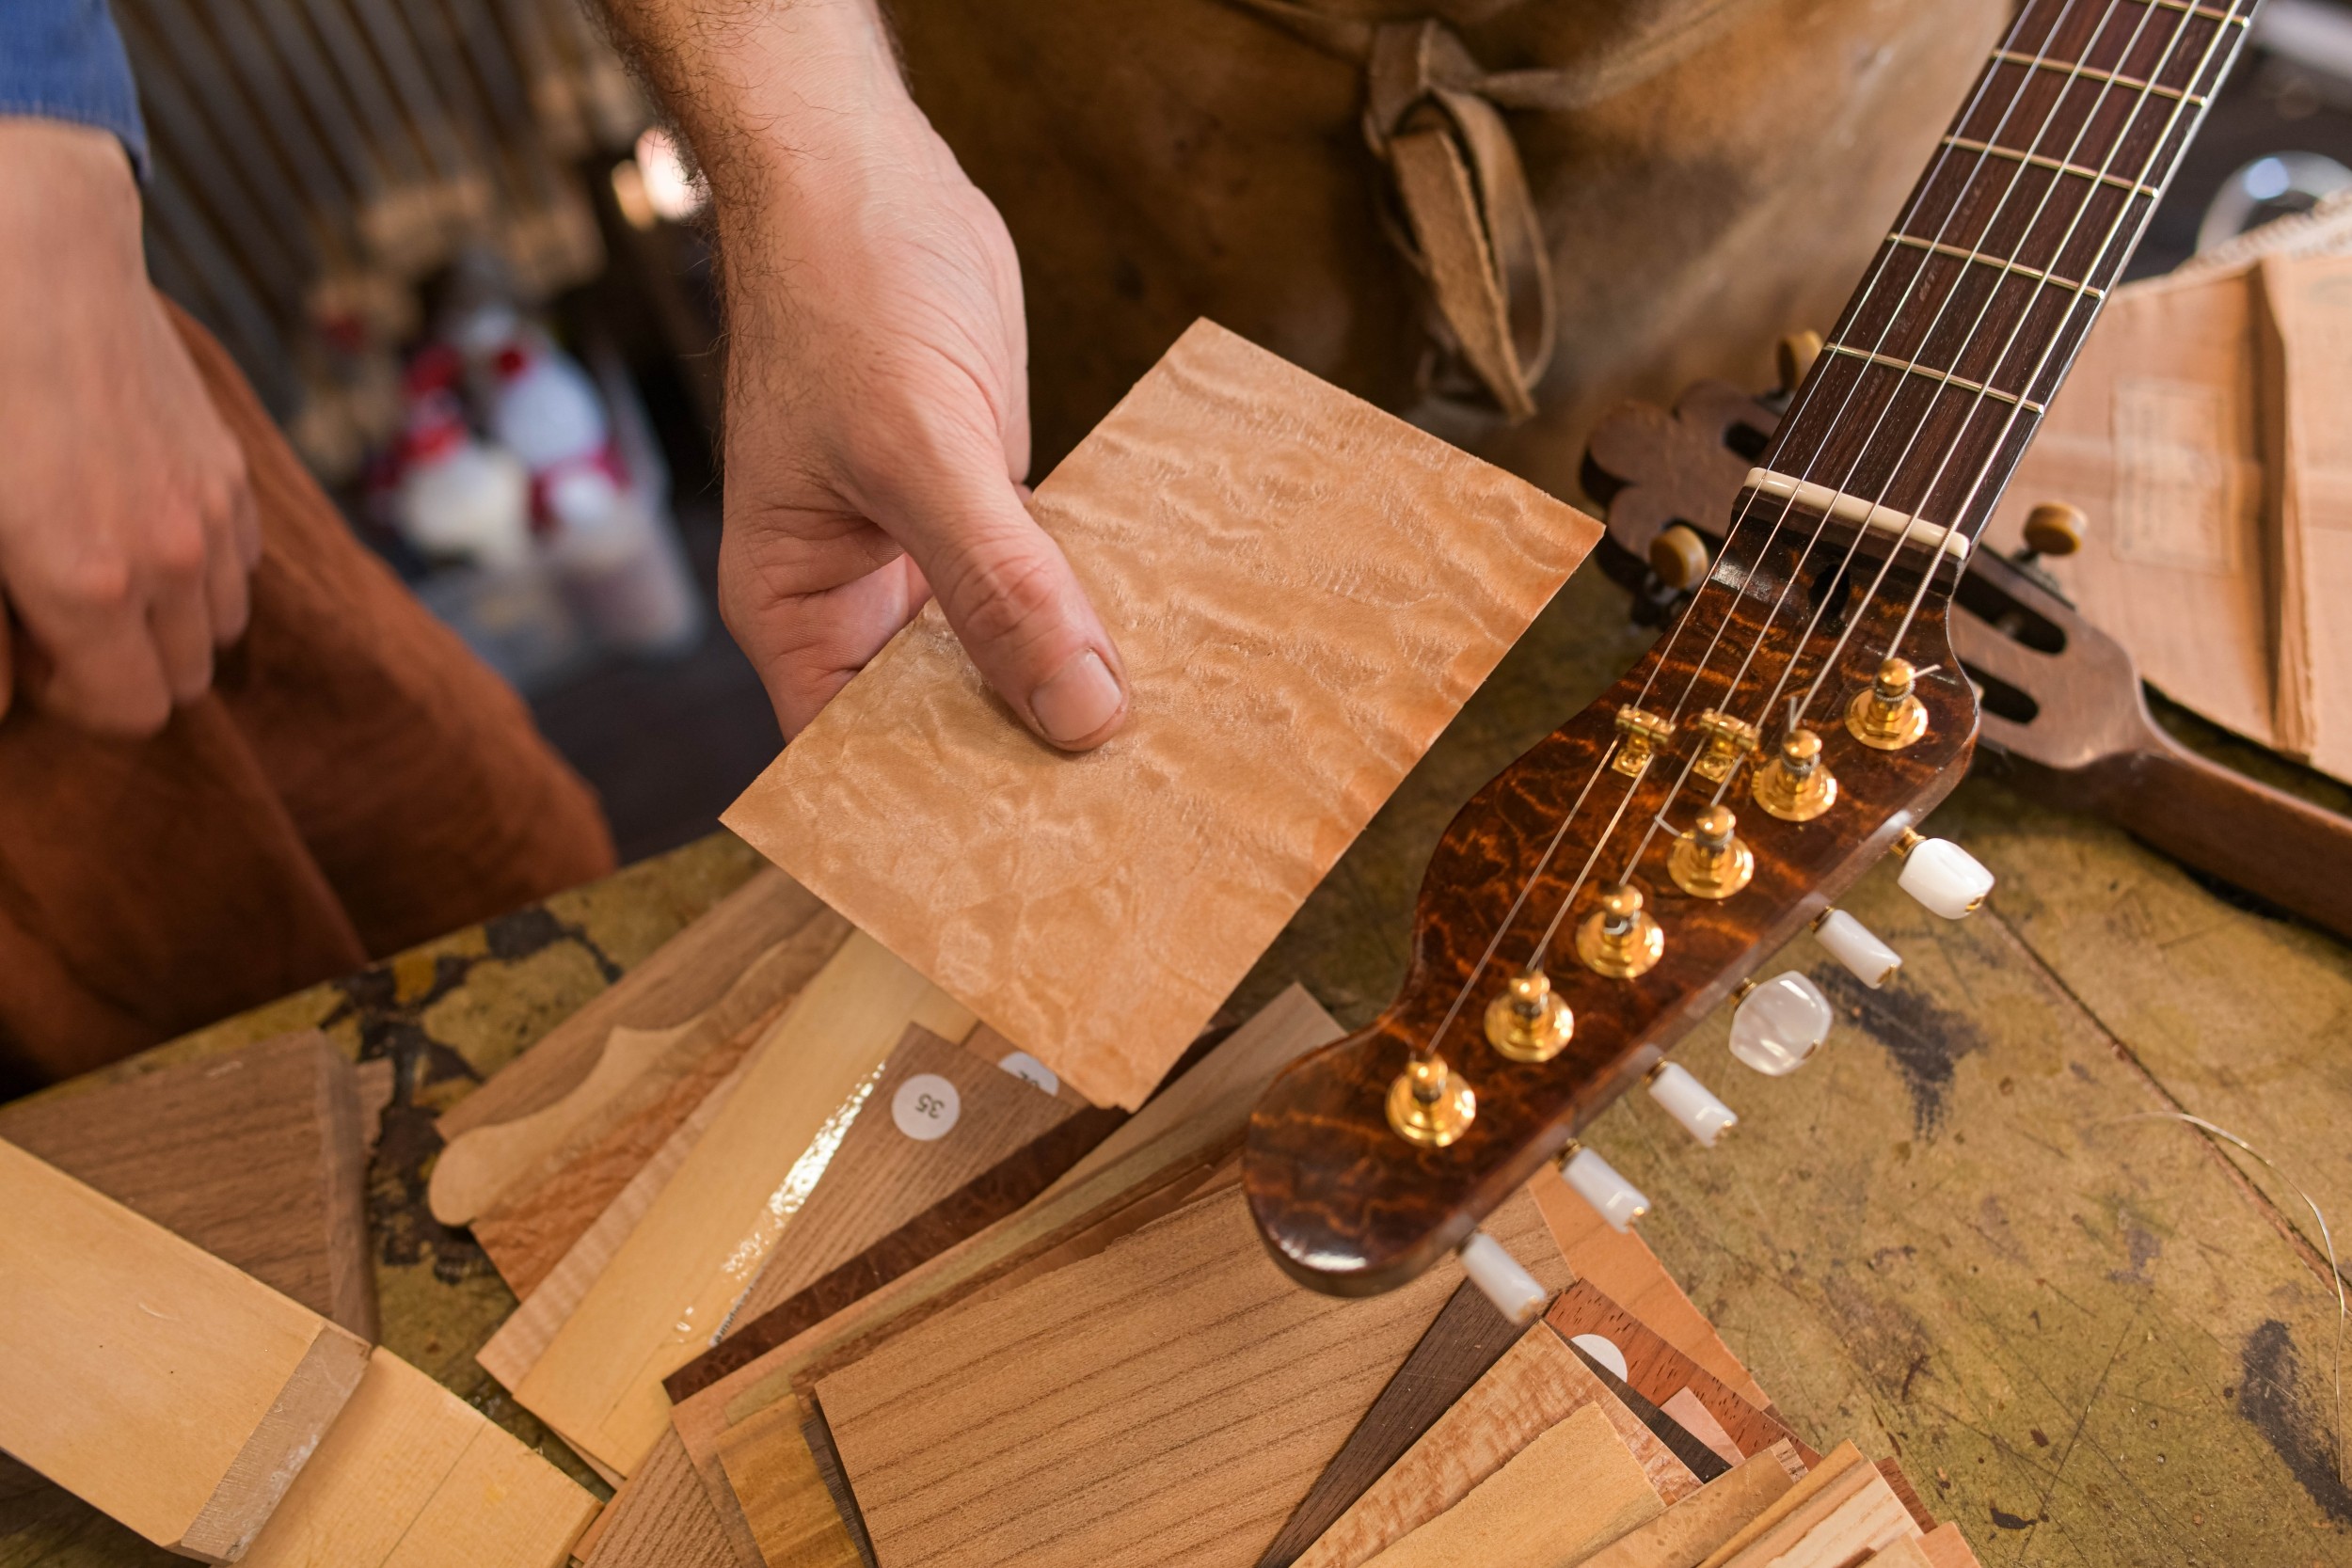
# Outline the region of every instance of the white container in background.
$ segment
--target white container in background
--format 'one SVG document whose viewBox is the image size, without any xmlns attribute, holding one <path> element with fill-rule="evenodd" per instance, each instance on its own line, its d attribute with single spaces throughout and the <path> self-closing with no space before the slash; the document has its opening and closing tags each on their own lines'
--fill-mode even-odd
<svg viewBox="0 0 2352 1568">
<path fill-rule="evenodd" d="M 394 507 L 396 522 L 408 542 L 425 555 L 499 569 L 521 565 L 531 558 L 530 480 L 522 463 L 511 452 L 474 439 L 452 399 L 441 398 L 420 404 L 405 444 L 404 464 Z"/>
</svg>

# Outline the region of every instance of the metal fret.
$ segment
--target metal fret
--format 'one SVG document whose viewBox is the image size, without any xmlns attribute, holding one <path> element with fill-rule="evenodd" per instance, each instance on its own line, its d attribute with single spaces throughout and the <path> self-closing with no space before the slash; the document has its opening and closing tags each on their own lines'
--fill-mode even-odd
<svg viewBox="0 0 2352 1568">
<path fill-rule="evenodd" d="M 2143 95 L 2182 102 L 2201 109 L 2210 102 L 2206 95 L 2195 94 L 2149 80 L 2128 77 L 2113 72 L 2010 50 L 1996 50 L 1993 57 L 1996 61 L 2050 71 L 2074 79 L 2101 83 Z"/>
<path fill-rule="evenodd" d="M 1973 393 L 2020 406 L 2037 415 L 2044 411 L 2043 404 L 2012 393 L 1940 370 L 1898 357 L 1833 341 L 1824 344 L 1825 351 L 1931 379 Z"/>
<path fill-rule="evenodd" d="M 1888 235 L 1894 244 L 1995 268 L 2003 272 L 2059 288 L 2096 300 L 2104 299 L 2106 291 L 2079 280 L 2067 278 L 2014 261 L 1986 255 L 1980 251 L 1899 232 Z"/>
<path fill-rule="evenodd" d="M 2225 10 L 2207 6 L 2177 0 L 2148 0 L 2153 9 L 2177 11 L 2189 18 L 2216 21 L 2225 25 L 2247 26 L 2250 24 L 2249 15 L 2233 10 Z"/>
<path fill-rule="evenodd" d="M 1944 144 L 1966 151 L 1994 156 L 2033 166 L 2048 168 L 2064 175 L 2073 175 L 2130 192 L 2153 198 L 2161 194 L 2158 187 L 2090 167 L 2035 153 L 2031 153 L 1956 135 L 1946 135 Z"/>
</svg>

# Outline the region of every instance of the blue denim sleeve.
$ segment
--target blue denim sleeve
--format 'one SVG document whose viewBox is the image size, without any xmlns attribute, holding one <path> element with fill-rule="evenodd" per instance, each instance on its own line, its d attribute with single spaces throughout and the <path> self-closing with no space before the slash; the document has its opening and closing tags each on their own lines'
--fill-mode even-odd
<svg viewBox="0 0 2352 1568">
<path fill-rule="evenodd" d="M 70 119 L 114 133 L 122 142 L 143 179 L 148 169 L 148 145 L 127 55 L 103 0 L 0 0 L 0 115 Z"/>
</svg>

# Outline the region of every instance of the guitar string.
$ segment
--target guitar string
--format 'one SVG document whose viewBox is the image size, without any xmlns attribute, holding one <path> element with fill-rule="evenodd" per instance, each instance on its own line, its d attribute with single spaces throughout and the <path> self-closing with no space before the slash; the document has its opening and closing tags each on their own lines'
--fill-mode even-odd
<svg viewBox="0 0 2352 1568">
<path fill-rule="evenodd" d="M 2259 0 L 2249 0 L 2245 13 L 2237 12 L 2235 0 L 2229 0 L 2227 18 L 2218 24 L 2214 38 L 2184 92 L 2194 92 L 2198 81 L 2202 79 L 2210 66 L 2214 51 L 2227 36 L 2230 25 L 2247 26 L 2241 16 L 2249 17 Z M 1923 601 L 1923 593 L 1915 592 L 1890 643 L 1888 657 L 1900 646 Z M 2212 98 L 2219 85 L 2217 81 L 2208 92 L 2206 103 L 2199 106 L 2182 140 L 2183 151 L 2192 142 L 2212 106 Z M 2157 139 L 2151 156 L 2151 164 L 2161 155 L 2165 146 L 2171 138 L 2182 108 L 2187 106 L 2185 97 L 2176 103 L 2170 119 Z M 1990 472 L 1989 468 L 1977 476 L 1954 516 L 1964 519 L 1976 504 L 1977 497 Z M 2130 205 L 2127 200 L 2103 240 L 2098 254 L 2101 262 L 2106 260 Z M 2125 255 L 2139 243 L 2154 214 L 2156 203 L 2151 200 L 2125 247 Z M 1998 503 L 1996 496 L 1968 535 L 1972 547 L 1989 526 L 1993 507 Z M 1995 453 L 2008 439 L 2014 423 L 2016 410 L 2011 410 L 1992 450 Z M 2040 378 L 2057 341 L 2054 338 L 2034 372 L 2034 380 Z M 2071 322 L 2074 306 L 2070 306 L 2063 322 Z"/>
<path fill-rule="evenodd" d="M 2113 166 L 2166 70 L 2172 64 L 2172 55 L 2199 16 L 2193 12 L 2185 14 L 2181 24 L 2166 42 L 2163 55 L 2151 71 L 2137 101 L 2128 112 L 2117 136 L 2091 186 L 2091 193 L 2074 213 L 2052 257 L 2052 267 L 2072 243 L 2100 187 L 2110 175 Z M 2228 38 L 2236 11 L 2236 0 L 2229 0 L 2228 8 L 2212 35 L 2171 109 L 2133 182 L 2136 187 L 2146 183 L 2146 176 L 2153 172 L 2177 129 L 2182 111 L 2188 106 L 2187 98 L 2211 66 L 2215 54 Z M 1966 425 L 1974 420 L 1991 388 L 1990 378 L 2015 345 L 2028 314 L 2049 283 L 2046 276 L 2035 283 L 2025 310 L 2019 313 L 1996 355 L 1984 388 L 1976 393 L 1950 447 L 1945 451 L 1922 494 L 1930 498 L 1966 439 Z M 2062 330 L 2053 332 L 2016 395 L 2021 400 L 2010 408 L 1990 453 L 1996 454 L 2015 426 L 2016 418 L 2024 409 L 2023 400 L 2029 396 L 2064 336 Z M 1802 721 L 1803 716 L 1818 699 L 1820 689 L 1836 668 L 1836 661 L 1859 623 L 1859 617 L 1850 620 L 1823 658 L 1813 681 L 1796 705 L 1792 724 Z M 2093 253 L 2086 277 L 2095 276 L 2098 266 L 2104 263 L 2137 197 L 2136 190 L 2123 200 Z M 1931 564 L 1924 571 L 1889 650 L 1899 647 L 1902 636 L 1906 634 L 1918 607 L 1938 574 L 1942 562 L 1931 556 Z M 1881 562 L 1864 597 L 1874 600 L 1901 551 L 1899 545 Z M 1956 520 L 1965 518 L 1984 478 L 1991 473 L 1993 465 L 1990 455 L 1959 511 L 1953 514 Z M 2058 324 L 2061 329 L 2072 320 L 2074 309 L 2081 303 L 2080 293 Z M 2141 221 L 2143 229 L 2154 207 L 2153 199 Z M 1784 672 L 1782 685 L 1776 686 L 1772 701 L 1777 701 L 1778 692 L 1786 683 L 1788 672 Z M 1895 481 L 1892 473 L 1885 487 L 1882 489 L 1881 499 Z M 1893 474 L 1899 474 L 1903 459 L 1899 459 Z M 1933 547 L 1940 552 L 1943 546 L 1939 540 Z M 1973 548 L 1975 534 L 1968 535 Z M 2026 240 L 2021 237 L 2020 250 Z M 1979 310 L 1979 322 L 1985 311 Z M 1985 309 L 1989 310 L 1990 295 Z M 2054 177 L 2052 188 L 2058 183 Z"/>
<path fill-rule="evenodd" d="M 1804 580 L 1804 566 L 1825 533 L 1832 517 L 1825 509 L 1801 548 L 1796 567 L 1787 575 L 1781 589 L 1753 640 L 1749 642 L 1740 666 L 1725 688 L 1724 705 L 1728 708 L 1758 653 L 1768 645 L 1782 610 L 1799 583 Z M 1629 880 L 1661 827 L 1672 831 L 1666 816 L 1686 786 L 1705 747 L 1692 747 L 1656 811 L 1650 815 L 1642 836 L 1626 861 L 1619 881 Z M 1988 149 L 1998 142 L 2001 133 L 2008 129 L 2010 117 L 2025 103 L 2035 81 L 2034 73 L 2049 63 L 2046 53 L 2064 27 L 2072 8 L 2062 9 L 2053 24 L 2049 38 L 2019 80 L 2017 91 L 2001 119 L 1984 140 Z M 1613 840 L 1616 822 L 1614 818 L 1595 845 L 1583 875 L 1574 883 L 1546 930 L 1537 950 L 1539 959 L 1549 949 L 1574 906 L 1575 896 Z M 1871 352 L 1882 350 L 1929 273 L 1926 260 L 1905 283 L 1900 296 L 1892 303 Z M 2112 1 L 2095 19 L 2085 38 L 2081 55 L 2067 71 L 2068 83 L 2080 78 L 2090 53 L 2119 11 L 2121 0 Z M 1904 383 L 1898 376 L 1873 420 L 1871 430 L 1857 449 L 1856 465 L 1899 404 Z M 2020 162 L 2010 177 L 1987 224 L 1997 218 L 2020 186 L 2026 165 Z M 2036 146 L 2049 130 L 2063 106 L 2064 88 L 2051 99 L 2041 124 L 2035 130 L 2029 143 Z M 1942 243 L 1950 232 L 1950 225 L 1959 219 L 1966 191 L 1965 186 L 1954 197 L 1953 205 L 1937 227 L 1934 243 Z M 1756 559 L 1758 568 L 1778 533 L 1778 525 L 1797 510 L 1793 504 L 1783 509 L 1772 532 L 1768 533 Z M 1957 276 L 1951 290 L 1945 294 L 1928 329 L 1931 335 L 1960 289 Z M 1858 372 L 1848 390 L 1847 399 L 1834 418 L 1840 418 L 1867 379 Z M 1677 707 L 1677 713 L 1706 673 L 1704 662 L 1692 677 Z M 1823 453 L 1817 451 L 1806 463 L 1798 479 L 1808 482 L 1813 476 L 1813 465 Z M 1719 801 L 1738 773 L 1736 768 L 1719 786 L 1715 799 Z M 1761 730 L 1770 715 L 1772 701 L 1769 697 L 1759 712 L 1757 725 Z M 1901 233 L 1908 225 L 1908 216 L 1899 221 L 1892 233 Z M 1811 634 L 1810 626 L 1797 641 L 1800 652 Z M 1837 486 L 1842 489 L 1853 471 L 1850 467 Z M 1978 168 L 1991 156 L 1989 151 L 1979 154 Z M 1987 71 L 1988 79 L 1997 74 L 1997 64 Z M 1640 787 L 1639 781 L 1629 793 L 1628 803 Z M 1889 235 L 1888 251 L 1899 249 Z M 1726 607 L 1724 626 L 1730 622 L 1730 607 Z M 1964 124 L 1968 116 L 1963 115 L 1960 122 Z M 2143 20 L 2152 10 L 2142 12 Z"/>
<path fill-rule="evenodd" d="M 1555 829 L 1534 870 L 1522 884 L 1469 975 L 1427 1040 L 1413 1050 L 1414 1058 L 1425 1060 L 1437 1053 L 1469 996 L 1495 958 L 1502 942 L 1515 924 L 1527 900 L 1541 880 L 1595 785 L 1606 777 L 1619 744 L 1613 737 Z M 1947 143 L 1940 144 L 1934 161 L 1895 225 L 1899 230 L 1916 214 L 1933 179 L 1942 173 L 1951 150 Z M 1697 615 L 1700 602 L 1696 599 L 1672 630 L 1655 660 L 1639 700 L 1645 700 L 1682 631 Z M 2042 60 L 2076 0 L 2060 0 L 2050 26 L 2033 58 Z M 1972 97 L 1962 112 L 1963 120 L 1982 103 L 1997 73 L 1989 68 L 1980 77 Z M 1861 290 L 1864 298 L 1878 287 L 1898 246 L 1888 245 Z M 1820 382 L 1808 378 L 1788 418 L 1792 421 L 1804 413 Z M 2034 8 L 2030 6 L 2022 8 L 2003 41 L 2004 47 L 2019 40 Z M 1731 526 L 1730 537 L 1736 539 L 1756 501 L 1752 495 Z M 1557 919 L 1525 969 L 1531 973 L 1540 965 L 1542 954 L 1558 926 Z M 1600 842 L 1605 844 L 1622 816 L 1626 802 L 1621 802 Z M 1570 889 L 1568 903 L 1590 873 L 1590 859 Z M 1787 515 L 1786 509 L 1773 521 L 1766 544 L 1774 536 Z M 2004 122 L 2024 96 L 2022 90 L 2004 113 Z M 1979 151 L 1975 166 L 1980 170 L 1990 154 Z M 2110 0 L 2108 9 L 2111 14 L 2117 0 Z M 1833 419 L 1843 415 L 1843 403 Z M 1850 401 L 1854 388 L 1849 388 L 1846 395 Z M 1725 606 L 1725 621 L 1727 625 L 1730 606 Z M 1723 631 L 1720 624 L 1716 635 L 1719 641 Z M 1736 603 L 1738 591 L 1730 592 Z"/>
<path fill-rule="evenodd" d="M 2116 138 L 2082 203 L 2074 211 L 2052 256 L 2053 268 L 2070 245 L 2105 181 L 2110 176 L 2114 162 L 2122 154 L 2125 138 L 2130 135 L 2164 72 L 2171 67 L 2173 52 L 2187 35 L 2189 25 L 2196 18 L 2185 15 L 2181 24 L 2164 42 L 2163 53 L 2137 96 L 2126 112 Z M 1830 604 L 1827 600 L 1814 611 L 1780 675 L 1759 707 L 1759 721 L 1770 721 L 1792 675 L 1801 666 L 1806 647 L 1810 644 Z M 1801 702 L 1792 703 L 1788 726 L 1792 730 L 1801 722 L 1830 674 L 1837 669 L 1837 657 L 1861 618 L 1851 618 L 1828 654 L 1822 657 L 1816 678 Z M 1931 496 L 1944 472 L 1967 441 L 1968 428 L 1992 389 L 1990 380 L 1973 395 L 1948 445 L 1938 460 L 1938 466 L 1924 493 Z M 1919 425 L 1913 430 L 1877 495 L 1869 499 L 1872 512 L 1882 507 L 1901 475 L 1914 449 L 1934 418 L 1935 410 L 1932 398 Z M 2056 177 L 2044 190 L 2033 213 L 2029 214 L 2005 264 L 2017 264 L 2058 186 Z M 1911 542 L 1906 538 L 1896 542 L 1861 596 L 1865 602 L 1875 602 L 1887 576 Z M 2074 141 L 2061 162 L 2072 162 L 2097 116 L 2104 110 L 2113 83 L 2100 88 L 2099 96 L 2086 113 Z M 1989 315 L 1998 286 L 1989 292 L 1968 329 L 1954 362 L 1959 363 L 1979 340 L 1979 332 Z M 2162 8 L 2152 5 L 2145 9 L 2125 46 L 2122 58 L 2126 61 L 2137 47 L 2146 24 Z M 2026 316 L 2020 314 L 1996 355 L 1993 368 L 1995 372 L 2021 333 Z M 1858 531 L 1832 576 L 1833 579 L 1850 570 L 1867 532 Z M 1923 574 L 1922 582 L 1931 582 L 1940 564 L 1941 540 L 1928 544 L 1930 563 Z M 2171 130 L 2168 125 L 2141 173 L 2151 172 Z M 2047 277 L 2036 283 L 2025 308 L 2028 313 L 2047 284 Z M 2109 242 L 2103 242 L 2085 278 L 2094 274 L 2106 252 Z M 2210 53 L 2199 63 L 2192 80 L 2201 75 L 2210 59 Z M 1714 799 L 1719 801 L 1731 785 L 1727 779 L 1719 785 Z M 2001 215 L 2002 208 L 1997 208 L 1987 222 L 1987 233 Z M 2039 379 L 2041 366 L 2037 366 L 2021 397 L 2031 390 L 2032 380 Z M 2063 101 L 2063 88 L 2054 103 Z"/>
<path fill-rule="evenodd" d="M 1724 706 L 1728 707 L 1758 655 L 1766 649 L 1784 606 L 1806 577 L 1806 567 L 1832 517 L 1825 508 L 1784 582 L 1779 595 L 1765 616 L 1757 633 L 1725 689 Z M 2098 17 L 2084 39 L 2081 49 L 2050 99 L 2044 118 L 2028 142 L 2027 150 L 2032 152 L 2060 118 L 2069 91 L 2083 79 L 2090 61 L 2118 14 L 2120 6 L 2111 3 Z M 1868 533 L 1867 518 L 1882 511 L 1894 478 L 1899 476 L 1912 448 L 1935 418 L 1937 394 L 1931 394 L 1920 415 L 1919 424 L 1905 437 L 1905 448 L 1891 470 L 1888 483 L 1870 502 L 1865 522 L 1858 527 L 1844 560 L 1823 577 L 1833 584 L 1841 578 Z M 1667 816 L 1686 786 L 1703 748 L 1693 748 L 1657 810 L 1650 816 L 1643 835 L 1626 860 L 1624 877 L 1630 877 L 1661 830 L 1675 831 Z M 1905 373 L 1897 372 L 1868 432 L 1855 447 L 1853 456 L 1835 488 L 1844 493 L 1899 405 L 1907 385 Z M 1825 594 L 1794 643 L 1789 659 L 1772 689 L 1756 707 L 1756 725 L 1760 732 L 1771 722 L 1779 693 L 1834 599 Z M 1979 239 L 1954 275 L 1919 338 L 1922 355 L 1954 304 L 1963 296 L 1968 266 L 1983 253 L 1983 239 Z M 1988 238 L 2005 215 L 2023 185 L 2025 173 L 2030 166 L 2020 160 L 1996 202 L 1987 214 L 1980 233 Z M 1890 311 L 1887 324 L 1870 351 L 1874 355 L 1882 351 L 1912 293 L 1927 277 L 1934 256 L 1931 252 L 1924 254 L 1904 298 L 1897 302 Z M 1987 311 L 2000 286 L 1996 282 L 1986 295 L 1984 305 L 1962 335 L 1962 342 L 1953 358 L 1956 367 L 1976 343 Z M 2055 177 L 2021 230 L 2016 250 L 2004 260 L 2006 265 L 2015 264 L 2058 182 Z M 2142 9 L 2119 58 L 2128 59 L 2149 20 L 2156 14 L 2157 8 L 2149 5 Z M 2105 102 L 2112 83 L 2103 87 L 2074 135 L 2077 148 Z M 2043 63 L 2039 60 L 2024 67 L 2019 85 L 2019 102 L 2032 90 Z M 1733 787 L 1739 772 L 1736 767 L 1717 783 L 1709 802 L 1718 805 Z M 1954 194 L 1952 209 L 1937 237 L 1939 242 L 1964 204 L 1967 193 L 1964 189 Z M 1988 149 L 1998 144 L 2006 126 L 2006 119 L 1982 138 Z M 1867 379 L 1867 365 L 1855 373 L 1854 385 L 1859 388 Z M 1973 417 L 1973 410 L 1963 419 L 1961 433 L 1964 437 L 1966 419 Z M 1899 223 L 1895 231 L 1900 234 L 1903 226 Z"/>
</svg>

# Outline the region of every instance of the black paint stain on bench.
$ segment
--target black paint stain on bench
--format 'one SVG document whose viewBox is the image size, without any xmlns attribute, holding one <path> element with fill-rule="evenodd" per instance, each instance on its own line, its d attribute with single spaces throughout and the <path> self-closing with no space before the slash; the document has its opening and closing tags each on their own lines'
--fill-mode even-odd
<svg viewBox="0 0 2352 1568">
<path fill-rule="evenodd" d="M 1940 1129 L 1946 1117 L 1946 1096 L 1953 1082 L 1959 1058 L 1983 1048 L 1984 1040 L 1967 1015 L 1941 1006 L 1915 988 L 1905 988 L 1899 977 L 1885 989 L 1873 990 L 1840 967 L 1824 966 L 1810 973 L 1843 1022 L 1857 1025 L 1883 1047 L 1903 1077 L 1912 1101 L 1915 1134 L 1926 1140 Z"/>
<path fill-rule="evenodd" d="M 2321 1510 L 2337 1522 L 2352 1523 L 2352 1492 L 2338 1475 L 2329 1418 L 2298 1397 L 2299 1358 L 2286 1324 L 2277 1320 L 2266 1320 L 2249 1335 L 2242 1357 L 2242 1375 L 2237 1400 L 2238 1414 L 2258 1430 Z"/>
</svg>

